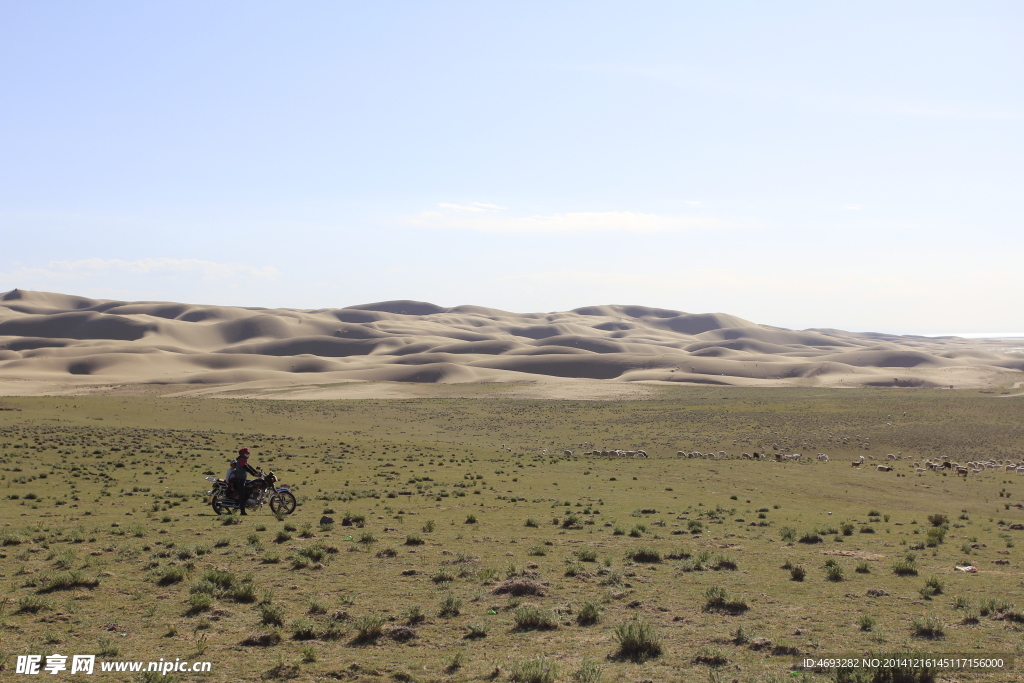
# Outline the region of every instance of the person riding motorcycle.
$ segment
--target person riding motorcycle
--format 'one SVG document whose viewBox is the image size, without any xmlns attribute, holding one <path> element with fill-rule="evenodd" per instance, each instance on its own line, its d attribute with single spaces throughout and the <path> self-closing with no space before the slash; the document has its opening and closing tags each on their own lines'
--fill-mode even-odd
<svg viewBox="0 0 1024 683">
<path fill-rule="evenodd" d="M 231 462 L 226 477 L 229 491 L 238 503 L 242 515 L 247 515 L 246 508 L 247 491 L 246 486 L 246 475 L 259 476 L 259 472 L 247 463 L 250 453 L 248 448 L 244 447 L 238 450 L 238 457 Z"/>
</svg>

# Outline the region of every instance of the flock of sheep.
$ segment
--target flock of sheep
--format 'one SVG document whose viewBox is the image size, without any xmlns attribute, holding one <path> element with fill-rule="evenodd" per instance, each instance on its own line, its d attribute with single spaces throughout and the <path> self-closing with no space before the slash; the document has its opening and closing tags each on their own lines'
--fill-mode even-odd
<svg viewBox="0 0 1024 683">
<path fill-rule="evenodd" d="M 625 458 L 647 458 L 648 454 L 644 450 L 602 449 L 603 450 L 583 451 L 582 456 L 602 457 Z M 572 456 L 574 451 L 566 450 L 562 453 L 566 456 Z"/>
<path fill-rule="evenodd" d="M 959 476 L 977 475 L 987 470 L 1000 470 L 1006 472 L 1014 472 L 1019 475 L 1024 474 L 1024 462 L 991 459 L 983 461 L 969 461 L 963 464 L 953 462 L 949 456 L 942 456 L 933 460 L 913 463 L 916 473 L 924 473 L 928 471 L 953 471 Z M 608 449 L 582 451 L 581 454 L 586 457 L 636 458 L 647 458 L 648 454 L 643 450 Z M 777 452 L 771 457 L 765 452 L 744 453 L 740 457 L 753 460 L 798 461 L 802 459 L 802 453 L 786 454 Z M 676 452 L 677 457 L 686 458 L 726 459 L 730 457 L 726 451 L 709 452 L 687 451 L 680 450 Z M 850 462 L 853 467 L 860 467 L 870 460 L 875 460 L 874 455 L 862 456 Z M 907 460 L 911 457 L 898 453 L 885 455 L 887 461 Z M 893 466 L 885 464 L 877 464 L 875 470 L 889 472 L 893 471 Z M 830 462 L 829 455 L 819 452 L 815 458 L 820 462 Z M 562 454 L 568 458 L 574 455 L 574 451 L 567 449 Z M 501 449 L 509 452 L 513 450 L 502 443 Z M 542 449 L 544 454 L 548 453 L 547 449 Z"/>
</svg>

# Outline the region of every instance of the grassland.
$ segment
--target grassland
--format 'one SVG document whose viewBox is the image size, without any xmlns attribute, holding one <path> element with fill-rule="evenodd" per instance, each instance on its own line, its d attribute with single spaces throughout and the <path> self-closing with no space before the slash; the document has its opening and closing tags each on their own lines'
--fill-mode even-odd
<svg viewBox="0 0 1024 683">
<path fill-rule="evenodd" d="M 0 579 L 7 586 L 0 613 L 0 675 L 10 675 L 18 654 L 100 654 L 104 660 L 204 659 L 213 663 L 212 674 L 179 674 L 176 680 L 515 681 L 713 681 L 830 680 L 825 673 L 790 676 L 794 655 L 817 657 L 869 652 L 1023 653 L 1024 610 L 1022 558 L 1024 511 L 1024 478 L 994 470 L 964 479 L 937 473 L 914 474 L 913 461 L 948 454 L 959 460 L 1024 458 L 1023 399 L 951 391 L 667 388 L 642 401 L 549 401 L 501 398 L 482 387 L 477 398 L 339 401 L 289 401 L 136 397 L 0 398 Z M 253 448 L 253 462 L 298 487 L 300 506 L 290 518 L 276 519 L 268 510 L 245 518 L 216 516 L 204 502 L 208 474 L 222 475 L 233 450 L 242 444 Z M 734 456 L 775 447 L 781 452 L 828 453 L 833 462 L 751 462 Z M 907 455 L 890 474 L 848 465 L 861 454 L 883 459 L 886 452 Z M 644 448 L 651 458 L 629 460 L 582 457 L 590 448 Z M 1015 672 L 939 672 L 937 680 L 1017 681 Z M 727 451 L 728 460 L 679 459 L 676 450 Z M 972 576 L 953 570 L 965 562 L 982 569 Z"/>
</svg>

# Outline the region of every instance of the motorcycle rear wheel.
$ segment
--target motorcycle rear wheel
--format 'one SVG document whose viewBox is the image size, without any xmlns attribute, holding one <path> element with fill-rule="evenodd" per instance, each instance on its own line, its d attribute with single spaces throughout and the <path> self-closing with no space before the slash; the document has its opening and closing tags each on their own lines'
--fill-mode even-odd
<svg viewBox="0 0 1024 683">
<path fill-rule="evenodd" d="M 297 503 L 295 496 L 291 493 L 287 491 L 282 491 L 274 494 L 270 500 L 270 506 L 272 511 L 276 514 L 290 514 L 295 510 Z"/>
<path fill-rule="evenodd" d="M 219 515 L 226 514 L 233 514 L 236 512 L 237 508 L 223 504 L 221 500 L 215 497 L 211 505 L 215 513 Z"/>
</svg>

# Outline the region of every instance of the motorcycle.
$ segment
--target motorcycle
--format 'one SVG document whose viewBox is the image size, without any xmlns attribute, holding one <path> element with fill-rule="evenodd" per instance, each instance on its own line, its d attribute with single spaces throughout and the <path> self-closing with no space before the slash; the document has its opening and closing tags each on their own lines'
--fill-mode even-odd
<svg viewBox="0 0 1024 683">
<path fill-rule="evenodd" d="M 277 485 L 278 479 L 272 471 L 264 474 L 261 470 L 259 475 L 246 483 L 246 510 L 260 510 L 267 502 L 268 494 L 270 508 L 276 514 L 291 514 L 298 505 L 289 485 Z M 216 514 L 230 514 L 239 508 L 238 501 L 230 494 L 227 480 L 206 476 L 206 480 L 213 482 L 212 490 L 207 492 L 207 504 L 211 505 Z"/>
</svg>

